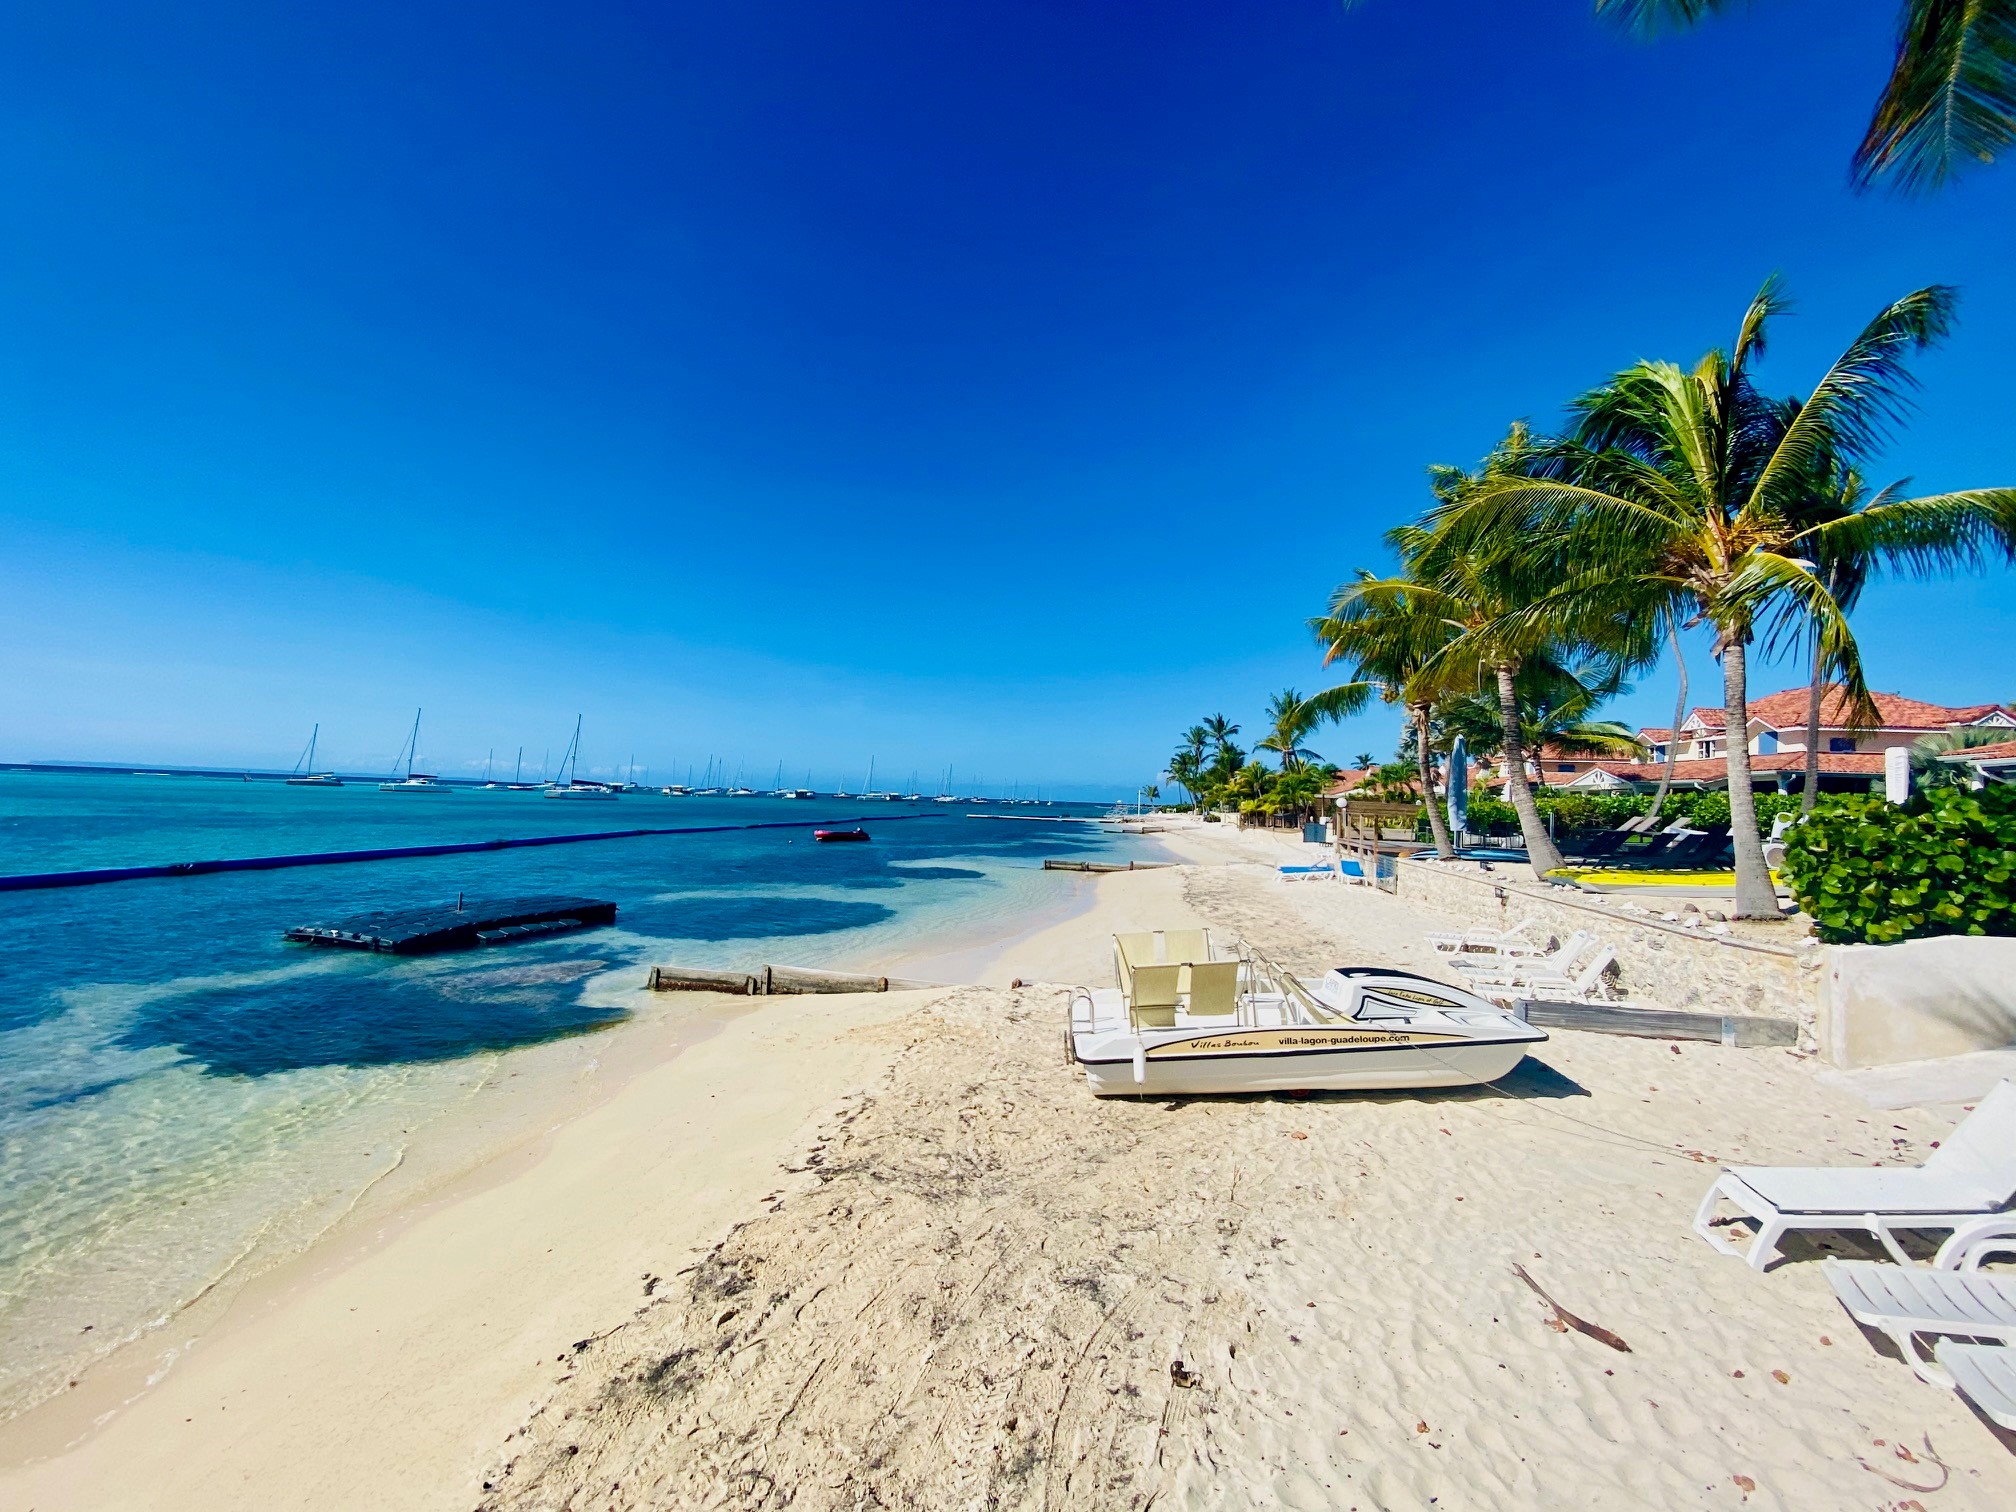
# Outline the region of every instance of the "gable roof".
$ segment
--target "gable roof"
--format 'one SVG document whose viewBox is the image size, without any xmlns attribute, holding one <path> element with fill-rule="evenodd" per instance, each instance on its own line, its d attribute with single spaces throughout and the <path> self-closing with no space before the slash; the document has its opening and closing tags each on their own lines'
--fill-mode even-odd
<svg viewBox="0 0 2016 1512">
<path fill-rule="evenodd" d="M 1965 706 L 1942 706 L 1896 694 L 1876 692 L 1871 695 L 1881 718 L 1880 729 L 1943 730 L 1955 725 L 1970 724 L 1998 713 L 2008 716 L 2007 708 L 1994 702 Z M 1804 727 L 1810 691 L 1802 686 L 1750 701 L 1749 719 L 1780 730 Z M 1829 684 L 1823 694 L 1820 725 L 1830 729 L 1849 728 L 1847 696 L 1840 685 Z"/>
<path fill-rule="evenodd" d="M 1721 708 L 1704 706 L 1691 709 L 1682 725 L 1683 730 L 1696 726 L 1719 731 L 1725 728 L 1726 722 L 1725 711 Z"/>
<path fill-rule="evenodd" d="M 1944 761 L 1963 764 L 1977 762 L 2002 762 L 2016 760 L 2016 739 L 2012 739 L 1953 752 L 1940 757 Z"/>
</svg>

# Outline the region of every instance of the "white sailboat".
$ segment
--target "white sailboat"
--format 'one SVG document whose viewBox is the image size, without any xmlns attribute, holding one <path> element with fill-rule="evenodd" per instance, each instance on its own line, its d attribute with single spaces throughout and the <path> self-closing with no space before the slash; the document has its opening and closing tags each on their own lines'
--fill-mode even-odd
<svg viewBox="0 0 2016 1512">
<path fill-rule="evenodd" d="M 543 798 L 584 801 L 615 801 L 619 795 L 617 790 L 610 785 L 578 779 L 578 762 L 582 717 L 577 713 L 577 724 L 560 767 L 560 778 L 544 790 Z"/>
<path fill-rule="evenodd" d="M 345 785 L 335 773 L 318 773 L 314 770 L 316 749 L 319 736 L 319 721 L 311 732 L 311 739 L 301 758 L 297 762 L 293 772 L 286 780 L 286 785 L 309 787 L 332 787 Z"/>
<path fill-rule="evenodd" d="M 417 755 L 417 739 L 422 710 L 416 708 L 415 721 L 399 756 L 395 756 L 395 773 L 401 756 L 405 764 L 404 775 L 379 784 L 379 791 L 423 795 L 450 795 L 455 790 L 438 781 L 435 775 L 415 772 L 412 766 Z"/>
</svg>

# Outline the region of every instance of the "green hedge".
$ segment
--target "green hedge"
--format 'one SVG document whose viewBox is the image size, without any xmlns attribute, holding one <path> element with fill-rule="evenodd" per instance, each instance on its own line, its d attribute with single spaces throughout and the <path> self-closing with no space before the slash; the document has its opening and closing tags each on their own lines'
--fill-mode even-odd
<svg viewBox="0 0 2016 1512">
<path fill-rule="evenodd" d="M 1652 794 L 1537 793 L 1535 802 L 1544 818 L 1551 813 L 1558 833 L 1614 827 L 1625 820 L 1650 811 Z M 1661 810 L 1661 822 L 1682 821 L 1700 828 L 1727 827 L 1730 822 L 1727 792 L 1686 790 L 1671 792 Z M 1469 830 L 1485 834 L 1517 834 L 1517 817 L 1509 802 L 1481 795 L 1471 799 L 1469 807 Z M 1799 813 L 1800 795 L 1761 792 L 1754 795 L 1760 823 L 1768 828 L 1780 813 Z"/>
<path fill-rule="evenodd" d="M 1885 943 L 1936 935 L 2016 935 L 2016 785 L 1981 790 L 1931 789 L 1898 807 L 1877 796 L 1841 795 L 1822 799 L 1808 818 L 1788 831 L 1782 873 L 1822 939 L 1830 943 Z"/>
</svg>

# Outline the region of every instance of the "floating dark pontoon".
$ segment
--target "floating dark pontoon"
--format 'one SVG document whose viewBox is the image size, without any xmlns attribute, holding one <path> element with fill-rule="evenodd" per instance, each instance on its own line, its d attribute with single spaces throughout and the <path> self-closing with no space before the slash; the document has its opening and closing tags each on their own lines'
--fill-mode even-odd
<svg viewBox="0 0 2016 1512">
<path fill-rule="evenodd" d="M 285 932 L 286 940 L 307 944 L 411 955 L 506 943 L 613 924 L 617 909 L 614 903 L 583 898 L 535 896 L 370 912 L 330 924 L 298 926 Z"/>
</svg>

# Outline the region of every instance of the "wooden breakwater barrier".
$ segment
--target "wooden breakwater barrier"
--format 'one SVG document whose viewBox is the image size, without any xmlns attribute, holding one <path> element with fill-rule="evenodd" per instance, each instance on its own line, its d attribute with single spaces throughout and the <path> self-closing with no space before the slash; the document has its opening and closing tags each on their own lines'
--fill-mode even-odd
<svg viewBox="0 0 2016 1512">
<path fill-rule="evenodd" d="M 879 824 L 931 817 L 917 813 L 829 819 L 776 821 L 719 825 L 639 828 L 607 831 L 491 839 L 479 841 L 196 861 L 132 867 L 100 868 L 0 876 L 0 892 L 94 885 L 121 881 L 364 862 L 486 852 L 518 848 L 644 837 L 808 828 L 866 823 L 870 817 Z"/>
<path fill-rule="evenodd" d="M 285 940 L 311 945 L 410 955 L 502 944 L 612 924 L 618 908 L 613 902 L 574 897 L 537 896 L 415 908 L 378 910 L 328 924 L 298 926 L 285 932 Z"/>
<path fill-rule="evenodd" d="M 1123 863 L 1097 862 L 1066 859 L 1045 859 L 1042 866 L 1044 870 L 1101 873 L 1123 872 L 1165 868 L 1177 863 L 1132 861 Z"/>
<path fill-rule="evenodd" d="M 1790 1047 L 1798 1043 L 1798 1024 L 1795 1020 L 1765 1016 L 1724 1014 L 1522 999 L 1514 1005 L 1514 1011 L 1536 1026 L 1645 1037 L 1715 1042 L 1738 1048 Z"/>
<path fill-rule="evenodd" d="M 765 965 L 748 971 L 664 966 L 652 967 L 646 985 L 654 991 L 699 991 L 741 995 L 851 994 L 927 989 L 944 984 L 873 975 L 771 965 Z"/>
</svg>

